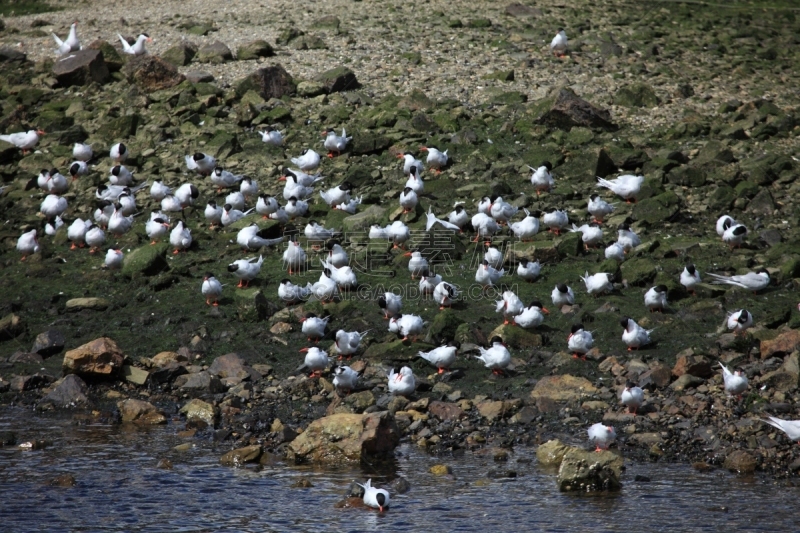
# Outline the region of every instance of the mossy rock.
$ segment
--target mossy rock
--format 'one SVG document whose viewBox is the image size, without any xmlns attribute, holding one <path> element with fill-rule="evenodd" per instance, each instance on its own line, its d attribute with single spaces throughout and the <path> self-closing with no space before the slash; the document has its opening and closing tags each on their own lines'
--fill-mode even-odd
<svg viewBox="0 0 800 533">
<path fill-rule="evenodd" d="M 645 258 L 633 258 L 626 261 L 620 265 L 620 270 L 623 278 L 627 281 L 629 285 L 638 286 L 644 286 L 650 283 L 656 277 L 656 265 L 652 260 Z"/>
<path fill-rule="evenodd" d="M 652 87 L 644 83 L 634 83 L 634 84 L 620 88 L 614 96 L 614 104 L 626 107 L 645 107 L 652 108 L 658 106 L 659 100 Z"/>
<path fill-rule="evenodd" d="M 715 189 L 712 193 L 707 196 L 708 205 L 712 210 L 722 212 L 730 208 L 737 197 L 735 190 L 731 187 L 725 184 L 722 184 Z"/>
<path fill-rule="evenodd" d="M 378 154 L 382 153 L 390 147 L 393 142 L 388 137 L 368 131 L 364 131 L 355 136 L 350 145 L 350 152 L 355 155 L 359 155 Z"/>
<path fill-rule="evenodd" d="M 74 118 L 65 116 L 63 112 L 55 109 L 43 109 L 36 120 L 37 127 L 41 128 L 48 132 L 53 132 L 66 130 L 74 124 Z"/>
<path fill-rule="evenodd" d="M 168 265 L 165 257 L 170 246 L 166 243 L 159 243 L 155 245 L 145 245 L 134 250 L 126 254 L 123 260 L 122 274 L 130 277 L 134 277 L 138 275 L 153 276 L 167 269 Z"/>
<path fill-rule="evenodd" d="M 473 19 L 469 21 L 467 25 L 469 28 L 473 28 L 478 29 L 491 27 L 492 23 L 490 19 L 486 18 L 479 18 L 477 19 Z"/>
<path fill-rule="evenodd" d="M 263 57 L 270 57 L 275 55 L 274 49 L 272 47 L 268 42 L 262 39 L 259 39 L 240 46 L 237 50 L 237 60 L 248 60 L 257 59 Z"/>
<path fill-rule="evenodd" d="M 568 232 L 557 242 L 556 247 L 560 256 L 565 257 L 577 257 L 582 255 L 584 248 L 582 240 L 582 234 L 579 232 Z"/>
<path fill-rule="evenodd" d="M 680 208 L 680 198 L 673 192 L 669 191 L 637 202 L 633 209 L 633 217 L 637 220 L 653 225 L 669 220 L 677 214 Z"/>
<path fill-rule="evenodd" d="M 95 136 L 109 139 L 120 139 L 135 136 L 138 128 L 143 122 L 139 114 L 134 113 L 114 119 L 110 120 L 98 129 Z"/>
<path fill-rule="evenodd" d="M 459 317 L 457 312 L 451 309 L 445 309 L 438 312 L 433 319 L 430 324 L 426 338 L 426 342 L 432 343 L 437 345 L 444 342 L 448 342 L 455 338 L 456 332 L 459 326 L 465 322 Z"/>
<path fill-rule="evenodd" d="M 364 358 L 373 361 L 379 361 L 390 364 L 394 362 L 406 362 L 411 361 L 417 357 L 418 351 L 426 351 L 430 349 L 430 345 L 423 343 L 407 341 L 399 339 L 389 342 L 371 344 L 364 352 Z"/>
<path fill-rule="evenodd" d="M 541 335 L 532 331 L 524 329 L 515 325 L 507 324 L 509 325 L 501 325 L 494 329 L 487 337 L 490 339 L 498 335 L 508 347 L 515 349 L 525 349 L 537 347 L 541 347 L 543 339 Z"/>
<path fill-rule="evenodd" d="M 757 184 L 750 181 L 743 181 L 736 185 L 734 190 L 736 197 L 752 198 L 759 192 L 760 188 Z"/>
<path fill-rule="evenodd" d="M 678 185 L 693 187 L 702 187 L 706 182 L 706 171 L 702 168 L 694 166 L 681 166 L 672 169 L 667 175 L 666 177 L 669 182 Z"/>
<path fill-rule="evenodd" d="M 237 289 L 234 294 L 238 319 L 247 322 L 257 322 L 266 320 L 277 310 L 277 306 L 268 301 L 261 289 L 257 288 L 248 288 L 244 289 Z"/>
<path fill-rule="evenodd" d="M 185 66 L 190 63 L 197 53 L 197 46 L 191 43 L 185 41 L 166 50 L 161 56 L 162 59 L 171 64 L 177 67 Z"/>
</svg>

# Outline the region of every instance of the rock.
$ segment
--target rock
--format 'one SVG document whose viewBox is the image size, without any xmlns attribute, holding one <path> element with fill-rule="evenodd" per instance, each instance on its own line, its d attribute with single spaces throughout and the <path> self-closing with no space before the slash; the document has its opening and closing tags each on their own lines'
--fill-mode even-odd
<svg viewBox="0 0 800 533">
<path fill-rule="evenodd" d="M 101 84 L 106 83 L 110 78 L 110 74 L 101 51 L 86 48 L 81 50 L 71 53 L 53 63 L 53 73 L 59 86 L 63 87 L 88 85 L 93 82 Z"/>
<path fill-rule="evenodd" d="M 534 122 L 567 131 L 576 125 L 590 128 L 597 128 L 609 131 L 616 131 L 619 127 L 612 122 L 610 113 L 606 110 L 600 109 L 579 97 L 569 88 L 561 88 L 556 96 L 547 99 L 542 103 L 537 104 L 537 110 L 541 110 Z"/>
<path fill-rule="evenodd" d="M 544 467 L 559 467 L 564 456 L 570 448 L 557 439 L 554 439 L 546 442 L 538 447 L 536 452 L 536 456 L 539 464 Z"/>
<path fill-rule="evenodd" d="M 7 446 L 15 445 L 17 441 L 16 436 L 13 432 L 7 431 L 0 431 L 0 447 Z"/>
<path fill-rule="evenodd" d="M 490 339 L 498 335 L 508 347 L 516 349 L 527 349 L 542 346 L 543 341 L 542 336 L 529 330 L 521 328 L 515 325 L 508 324 L 508 325 L 501 324 L 488 335 L 486 339 Z"/>
<path fill-rule="evenodd" d="M 680 198 L 674 193 L 670 191 L 649 198 L 645 198 L 637 202 L 633 209 L 633 216 L 636 220 L 648 223 L 654 225 L 670 220 L 678 214 L 680 209 Z"/>
<path fill-rule="evenodd" d="M 138 87 L 147 92 L 153 92 L 173 87 L 180 84 L 185 80 L 185 76 L 179 73 L 174 65 L 156 56 L 146 54 L 139 56 L 134 56 L 128 60 L 124 68 L 124 72 L 129 81 L 136 83 Z"/>
<path fill-rule="evenodd" d="M 670 388 L 677 392 L 682 391 L 688 388 L 693 388 L 698 386 L 704 383 L 704 379 L 688 374 L 684 374 L 671 384 Z"/>
<path fill-rule="evenodd" d="M 12 339 L 25 331 L 25 328 L 22 320 L 19 316 L 12 313 L 4 316 L 0 321 L 0 341 Z"/>
<path fill-rule="evenodd" d="M 245 463 L 256 462 L 259 460 L 262 454 L 262 449 L 260 445 L 252 445 L 241 448 L 235 449 L 223 455 L 220 459 L 220 464 L 227 466 L 240 466 Z"/>
<path fill-rule="evenodd" d="M 186 79 L 190 82 L 194 84 L 203 83 L 208 83 L 212 82 L 216 79 L 212 74 L 205 71 L 189 71 L 185 73 Z"/>
<path fill-rule="evenodd" d="M 217 419 L 219 415 L 218 409 L 213 405 L 204 401 L 195 398 L 190 401 L 178 411 L 186 416 L 187 421 L 197 420 L 201 420 L 211 427 L 215 427 Z"/>
<path fill-rule="evenodd" d="M 439 476 L 452 475 L 453 473 L 452 468 L 448 465 L 438 464 L 430 467 L 429 472 L 435 476 Z"/>
<path fill-rule="evenodd" d="M 312 22 L 311 27 L 317 29 L 321 29 L 334 31 L 338 31 L 340 26 L 341 22 L 339 18 L 333 15 L 328 15 L 319 18 Z"/>
<path fill-rule="evenodd" d="M 109 72 L 116 72 L 120 70 L 124 64 L 124 62 L 122 58 L 115 48 L 108 42 L 102 39 L 97 39 L 88 45 L 86 48 L 100 51 L 102 53 L 105 64 Z"/>
<path fill-rule="evenodd" d="M 9 363 L 36 364 L 40 364 L 44 362 L 44 358 L 40 355 L 36 353 L 32 353 L 20 351 L 16 351 L 8 359 Z"/>
<path fill-rule="evenodd" d="M 361 87 L 353 71 L 346 67 L 340 66 L 321 73 L 316 77 L 316 81 L 322 84 L 326 91 L 330 93 L 354 90 Z"/>
<path fill-rule="evenodd" d="M 316 35 L 304 34 L 290 41 L 289 46 L 296 50 L 315 50 L 328 48 L 325 43 L 326 42 Z"/>
<path fill-rule="evenodd" d="M 689 355 L 679 355 L 672 370 L 672 376 L 679 377 L 688 373 L 690 375 L 706 379 L 711 378 L 714 372 L 711 361 L 707 358 L 703 356 Z"/>
<path fill-rule="evenodd" d="M 131 113 L 119 117 L 115 119 L 106 119 L 97 131 L 97 135 L 108 138 L 122 138 L 136 135 L 139 125 L 143 122 L 140 115 L 136 113 Z"/>
<path fill-rule="evenodd" d="M 134 399 L 127 399 L 117 403 L 123 422 L 131 422 L 142 425 L 152 425 L 165 424 L 167 420 L 166 416 L 158 409 L 150 403 L 145 401 Z"/>
<path fill-rule="evenodd" d="M 793 329 L 782 333 L 772 340 L 763 340 L 760 344 L 760 355 L 763 360 L 773 356 L 788 354 L 800 348 L 800 330 Z"/>
<path fill-rule="evenodd" d="M 31 352 L 36 353 L 46 358 L 60 353 L 64 349 L 65 343 L 65 336 L 59 331 L 54 329 L 50 329 L 37 335 L 32 348 Z"/>
<path fill-rule="evenodd" d="M 564 455 L 558 473 L 557 481 L 560 491 L 572 491 L 587 492 L 603 490 L 619 490 L 621 486 L 620 479 L 624 462 L 621 457 L 607 450 L 599 452 L 587 451 L 577 448 L 570 448 Z"/>
<path fill-rule="evenodd" d="M 302 97 L 309 98 L 315 97 L 326 93 L 327 91 L 325 86 L 321 83 L 313 81 L 300 81 L 297 86 L 297 94 Z"/>
<path fill-rule="evenodd" d="M 86 377 L 113 377 L 120 373 L 123 364 L 124 356 L 115 341 L 106 337 L 101 337 L 67 352 L 64 357 L 62 367 L 64 374 L 76 374 Z"/>
<path fill-rule="evenodd" d="M 535 400 L 542 398 L 546 398 L 555 401 L 568 401 L 581 400 L 592 394 L 596 393 L 597 389 L 585 378 L 564 374 L 565 375 L 546 376 L 537 382 L 530 394 L 531 398 Z"/>
<path fill-rule="evenodd" d="M 42 401 L 40 406 L 47 405 L 57 408 L 68 408 L 88 403 L 87 392 L 87 385 L 81 378 L 74 374 L 70 374 L 63 378 L 56 386 Z"/>
<path fill-rule="evenodd" d="M 344 231 L 351 231 L 368 230 L 372 224 L 380 223 L 386 215 L 386 209 L 377 205 L 371 205 L 360 212 L 343 219 L 342 223 Z"/>
<path fill-rule="evenodd" d="M 442 421 L 456 421 L 467 416 L 463 409 L 458 404 L 438 401 L 431 401 L 428 406 L 428 413 Z"/>
<path fill-rule="evenodd" d="M 358 461 L 373 455 L 390 455 L 400 441 L 400 432 L 393 417 L 388 411 L 365 414 L 336 414 L 316 420 L 310 424 L 306 430 L 290 443 L 287 452 L 287 458 L 296 462 L 327 462 Z"/>
<path fill-rule="evenodd" d="M 219 41 L 215 41 L 201 47 L 197 53 L 196 60 L 204 63 L 219 64 L 233 60 L 233 54 L 227 45 Z"/>
<path fill-rule="evenodd" d="M 124 365 L 122 369 L 122 374 L 124 378 L 127 382 L 132 383 L 136 385 L 144 385 L 149 377 L 149 372 L 140 368 L 129 365 Z"/>
<path fill-rule="evenodd" d="M 238 378 L 243 380 L 248 379 L 255 381 L 261 378 L 260 374 L 246 364 L 245 360 L 238 353 L 230 353 L 216 358 L 208 369 L 208 372 L 221 378 Z"/>
<path fill-rule="evenodd" d="M 73 311 L 71 312 L 81 311 L 86 309 L 100 311 L 107 309 L 111 303 L 107 300 L 102 298 L 90 297 L 92 298 L 74 298 L 67 301 L 65 307 L 68 312 Z"/>
<path fill-rule="evenodd" d="M 188 371 L 185 366 L 178 363 L 173 362 L 165 365 L 151 372 L 149 376 L 150 383 L 158 385 L 159 384 L 170 383 L 175 380 L 179 376 L 188 374 Z"/>
<path fill-rule="evenodd" d="M 755 458 L 748 452 L 741 450 L 736 450 L 725 457 L 723 467 L 731 471 L 741 474 L 752 474 L 755 470 L 757 464 Z"/>
<path fill-rule="evenodd" d="M 171 363 L 186 363 L 189 359 L 184 355 L 180 354 L 176 352 L 165 351 L 157 354 L 150 359 L 152 365 L 158 367 L 163 367 Z"/>
<path fill-rule="evenodd" d="M 176 67 L 188 66 L 197 53 L 198 49 L 196 45 L 188 41 L 181 41 L 180 43 L 168 49 L 163 53 L 161 55 L 161 59 Z"/>
<path fill-rule="evenodd" d="M 491 422 L 508 415 L 513 409 L 510 402 L 498 401 L 486 401 L 478 404 L 477 408 L 481 416 Z"/>
<path fill-rule="evenodd" d="M 75 486 L 77 482 L 74 476 L 70 474 L 62 474 L 50 480 L 49 485 L 52 486 L 64 487 L 65 488 Z"/>
<path fill-rule="evenodd" d="M 248 60 L 257 59 L 263 57 L 270 57 L 276 55 L 271 45 L 266 41 L 262 39 L 258 39 L 245 44 L 241 46 L 237 49 L 237 60 Z"/>
<path fill-rule="evenodd" d="M 39 389 L 48 385 L 55 380 L 50 376 L 37 373 L 37 374 L 25 376 L 16 376 L 10 381 L 10 390 L 21 392 L 23 391 Z"/>
<path fill-rule="evenodd" d="M 457 327 L 465 322 L 458 316 L 459 313 L 451 309 L 444 309 L 436 314 L 430 324 L 425 341 L 429 343 L 433 343 L 437 345 L 448 342 L 454 339 Z"/>
<path fill-rule="evenodd" d="M 249 91 L 253 90 L 265 100 L 273 98 L 280 98 L 285 95 L 293 95 L 296 89 L 295 84 L 292 78 L 281 65 L 276 65 L 259 69 L 236 84 L 236 94 L 240 98 Z"/>
<path fill-rule="evenodd" d="M 671 369 L 665 365 L 659 364 L 655 367 L 650 369 L 639 375 L 638 380 L 638 385 L 643 388 L 649 388 L 651 385 L 657 388 L 662 388 L 666 386 L 670 383 L 672 375 Z"/>
<path fill-rule="evenodd" d="M 187 380 L 181 387 L 181 389 L 197 391 L 198 392 L 205 392 L 214 394 L 226 391 L 226 389 L 220 379 L 210 374 L 209 372 L 204 371 L 189 375 Z"/>
<path fill-rule="evenodd" d="M 619 88 L 614 97 L 614 104 L 626 107 L 645 107 L 652 108 L 658 106 L 660 102 L 652 87 L 644 83 L 639 82 Z"/>
<path fill-rule="evenodd" d="M 26 61 L 26 54 L 24 53 L 9 47 L 0 47 L 0 63 L 22 62 Z"/>
<path fill-rule="evenodd" d="M 343 403 L 351 408 L 354 413 L 363 413 L 369 406 L 375 405 L 376 401 L 375 397 L 371 391 L 361 391 L 361 392 L 350 394 L 345 398 Z"/>
<path fill-rule="evenodd" d="M 651 259 L 640 257 L 635 257 L 625 261 L 620 265 L 620 269 L 623 279 L 627 281 L 629 285 L 636 286 L 645 286 L 651 283 L 657 274 L 656 264 Z"/>
<path fill-rule="evenodd" d="M 541 9 L 535 8 L 519 3 L 512 3 L 505 7 L 505 14 L 518 18 L 537 17 L 542 15 Z"/>
</svg>

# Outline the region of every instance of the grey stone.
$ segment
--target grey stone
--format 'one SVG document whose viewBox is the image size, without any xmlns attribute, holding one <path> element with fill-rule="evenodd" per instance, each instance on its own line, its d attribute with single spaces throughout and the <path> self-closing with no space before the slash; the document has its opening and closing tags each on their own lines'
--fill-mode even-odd
<svg viewBox="0 0 800 533">
<path fill-rule="evenodd" d="M 199 49 L 196 56 L 196 60 L 200 62 L 215 64 L 219 64 L 233 60 L 233 55 L 229 47 L 220 41 L 213 41 L 215 42 L 203 46 Z"/>
<path fill-rule="evenodd" d="M 108 68 L 105 63 L 102 52 L 98 50 L 88 49 L 83 49 L 69 54 L 53 63 L 53 74 L 57 81 L 59 86 L 64 87 L 79 85 L 86 85 L 93 82 L 102 84 L 106 82 L 110 79 L 110 74 Z"/>
<path fill-rule="evenodd" d="M 49 357 L 60 353 L 64 348 L 66 339 L 60 331 L 54 329 L 50 329 L 37 335 L 32 348 L 31 352 L 37 353 L 43 357 Z"/>
<path fill-rule="evenodd" d="M 609 451 L 595 452 L 571 447 L 564 455 L 560 464 L 557 481 L 560 491 L 572 491 L 587 492 L 603 490 L 618 490 L 622 487 L 620 479 L 624 462 L 621 457 Z"/>
<path fill-rule="evenodd" d="M 87 390 L 87 386 L 83 379 L 73 373 L 63 378 L 59 384 L 45 397 L 39 407 L 47 405 L 57 408 L 75 407 L 84 404 L 88 403 Z"/>
<path fill-rule="evenodd" d="M 205 371 L 194 374 L 190 374 L 185 383 L 181 387 L 181 389 L 190 390 L 201 392 L 208 392 L 214 394 L 224 392 L 225 388 L 220 379 Z"/>
<path fill-rule="evenodd" d="M 188 41 L 183 41 L 178 44 L 170 48 L 161 54 L 161 58 L 165 61 L 177 67 L 185 66 L 189 64 L 195 56 L 197 54 L 198 48 L 195 44 Z"/>
<path fill-rule="evenodd" d="M 236 94 L 240 98 L 249 91 L 253 90 L 265 100 L 273 98 L 280 98 L 285 95 L 290 95 L 294 94 L 296 89 L 295 84 L 291 76 L 281 65 L 276 65 L 259 69 L 237 83 L 236 88 Z"/>
<path fill-rule="evenodd" d="M 568 131 L 575 126 L 582 126 L 592 128 L 598 128 L 610 131 L 614 131 L 618 129 L 617 125 L 613 123 L 610 113 L 606 110 L 597 107 L 578 96 L 569 88 L 561 88 L 554 97 L 550 97 L 542 103 L 537 104 L 537 109 L 541 110 L 536 120 L 537 123 Z"/>
<path fill-rule="evenodd" d="M 263 57 L 270 57 L 276 55 L 271 45 L 265 40 L 260 39 L 244 44 L 237 49 L 237 60 L 248 60 L 257 59 Z"/>
<path fill-rule="evenodd" d="M 317 76 L 316 81 L 320 82 L 325 88 L 328 93 L 332 93 L 337 92 L 353 90 L 361 87 L 353 71 L 346 67 L 340 66 L 322 73 Z"/>
</svg>

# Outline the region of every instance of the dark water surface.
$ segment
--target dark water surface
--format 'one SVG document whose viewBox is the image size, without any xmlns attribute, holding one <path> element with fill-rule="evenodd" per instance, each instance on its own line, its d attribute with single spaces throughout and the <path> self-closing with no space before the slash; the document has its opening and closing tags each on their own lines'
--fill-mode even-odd
<svg viewBox="0 0 800 533">
<path fill-rule="evenodd" d="M 112 426 L 81 426 L 68 419 L 8 408 L 0 412 L 0 431 L 13 430 L 20 442 L 45 438 L 53 443 L 41 450 L 25 451 L 15 446 L 0 449 L 0 532 L 153 532 L 376 531 L 607 531 L 798 531 L 796 506 L 800 489 L 779 487 L 766 477 L 741 478 L 723 471 L 701 474 L 684 465 L 627 463 L 621 493 L 601 496 L 568 495 L 557 492 L 554 473 L 538 468 L 532 450 L 519 450 L 506 464 L 495 464 L 491 457 L 470 454 L 458 459 L 431 458 L 412 445 L 400 446 L 396 472 L 370 471 L 369 467 L 314 468 L 279 465 L 256 468 L 224 468 L 217 460 L 226 449 L 198 439 L 188 441 L 177 436 L 178 424 L 146 429 Z M 392 509 L 383 515 L 364 509 L 334 509 L 352 481 L 370 478 L 380 487 L 397 475 L 407 477 L 412 489 L 405 494 L 392 495 Z M 456 478 L 437 478 L 427 472 L 431 465 L 443 462 L 452 466 Z M 518 479 L 487 480 L 487 471 L 496 468 L 516 470 Z M 73 474 L 78 485 L 66 488 L 48 485 L 59 474 Z M 155 468 L 163 457 L 173 462 L 173 470 Z M 300 478 L 312 481 L 313 488 L 292 487 Z M 172 447 L 190 441 L 192 449 L 180 453 Z M 635 475 L 649 476 L 652 482 L 634 482 Z"/>
</svg>

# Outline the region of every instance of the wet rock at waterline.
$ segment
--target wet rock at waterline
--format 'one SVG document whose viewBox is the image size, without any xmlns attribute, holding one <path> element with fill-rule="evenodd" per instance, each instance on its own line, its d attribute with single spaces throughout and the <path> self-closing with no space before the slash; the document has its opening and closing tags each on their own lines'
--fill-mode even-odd
<svg viewBox="0 0 800 533">
<path fill-rule="evenodd" d="M 602 452 L 588 451 L 577 448 L 571 448 L 564 454 L 559 468 L 557 480 L 558 486 L 561 491 L 567 492 L 571 491 L 588 492 L 604 490 L 618 490 L 622 487 L 620 480 L 623 468 L 623 458 L 608 450 Z"/>
<path fill-rule="evenodd" d="M 74 373 L 84 377 L 99 378 L 114 378 L 121 372 L 124 356 L 116 342 L 110 338 L 102 337 L 71 350 L 65 354 L 62 366 L 65 373 Z"/>
<path fill-rule="evenodd" d="M 363 414 L 336 414 L 313 421 L 302 434 L 292 441 L 287 449 L 287 458 L 296 462 L 319 462 L 358 461 L 369 457 L 390 454 L 399 443 L 400 433 L 393 416 L 387 411 L 375 413 Z"/>
</svg>

